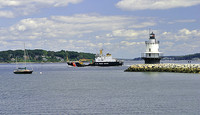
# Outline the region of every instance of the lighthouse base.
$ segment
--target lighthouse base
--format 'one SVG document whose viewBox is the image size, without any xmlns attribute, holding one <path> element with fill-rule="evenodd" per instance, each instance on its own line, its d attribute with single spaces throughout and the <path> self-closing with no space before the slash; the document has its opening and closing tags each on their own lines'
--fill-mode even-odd
<svg viewBox="0 0 200 115">
<path fill-rule="evenodd" d="M 161 58 L 142 58 L 145 60 L 145 64 L 160 64 L 160 62 Z"/>
</svg>

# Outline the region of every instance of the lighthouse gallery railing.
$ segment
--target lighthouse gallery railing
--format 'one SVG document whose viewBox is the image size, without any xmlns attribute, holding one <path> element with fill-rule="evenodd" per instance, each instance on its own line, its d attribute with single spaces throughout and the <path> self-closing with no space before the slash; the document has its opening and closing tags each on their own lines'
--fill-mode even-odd
<svg viewBox="0 0 200 115">
<path fill-rule="evenodd" d="M 141 56 L 141 58 L 163 58 L 163 53 L 142 53 Z"/>
</svg>

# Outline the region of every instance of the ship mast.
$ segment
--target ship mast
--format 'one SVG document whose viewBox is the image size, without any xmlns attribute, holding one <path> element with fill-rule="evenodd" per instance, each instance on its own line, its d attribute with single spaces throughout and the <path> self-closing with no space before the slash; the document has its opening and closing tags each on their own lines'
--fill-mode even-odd
<svg viewBox="0 0 200 115">
<path fill-rule="evenodd" d="M 103 55 L 103 49 L 100 50 L 100 55 Z"/>
</svg>

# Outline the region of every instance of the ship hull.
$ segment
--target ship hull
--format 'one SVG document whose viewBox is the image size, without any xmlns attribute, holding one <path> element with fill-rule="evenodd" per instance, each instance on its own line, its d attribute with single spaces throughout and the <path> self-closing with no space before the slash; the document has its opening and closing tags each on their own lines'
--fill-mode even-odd
<svg viewBox="0 0 200 115">
<path fill-rule="evenodd" d="M 123 62 L 94 62 L 93 64 L 89 64 L 89 66 L 122 66 L 123 64 Z"/>
<path fill-rule="evenodd" d="M 72 66 L 77 67 L 75 66 L 80 67 L 84 67 L 89 65 L 81 64 L 78 62 L 68 62 L 66 63 L 70 66 Z"/>
<path fill-rule="evenodd" d="M 73 63 L 71 62 L 67 62 L 68 65 L 73 66 Z"/>
<path fill-rule="evenodd" d="M 80 64 L 79 62 L 75 62 L 75 65 L 78 67 L 93 66 L 122 66 L 123 64 L 123 62 L 117 62 L 119 61 L 115 62 L 95 62 L 91 64 L 85 65 L 87 64 Z M 70 62 L 68 62 L 68 65 L 72 66 L 74 65 Z"/>
</svg>

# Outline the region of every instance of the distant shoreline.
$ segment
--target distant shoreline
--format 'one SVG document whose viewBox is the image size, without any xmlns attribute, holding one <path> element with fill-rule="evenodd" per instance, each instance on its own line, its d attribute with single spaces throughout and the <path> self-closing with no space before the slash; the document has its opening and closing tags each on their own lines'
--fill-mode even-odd
<svg viewBox="0 0 200 115">
<path fill-rule="evenodd" d="M 199 61 L 200 63 L 200 60 L 162 60 L 164 59 L 160 60 L 163 61 L 161 63 L 165 61 L 181 61 L 192 62 Z M 67 63 L 67 61 L 63 61 L 65 62 L 25 62 L 28 63 Z M 117 60 L 131 61 L 137 61 L 135 62 L 140 61 L 145 61 L 141 59 L 141 60 L 127 59 L 119 59 Z M 0 64 L 3 63 L 17 63 L 15 62 L 0 62 Z M 74 60 L 71 62 L 77 61 L 79 60 Z M 23 62 L 16 62 L 19 63 L 25 63 Z"/>
<path fill-rule="evenodd" d="M 43 64 L 54 63 L 68 63 L 66 62 L 27 62 L 27 64 L 31 63 L 35 64 L 36 63 L 41 64 L 45 63 Z M 15 64 L 17 63 L 11 62 L 13 63 L 7 62 L 0 62 L 0 64 Z M 17 64 L 23 64 L 25 62 L 18 62 Z"/>
</svg>

